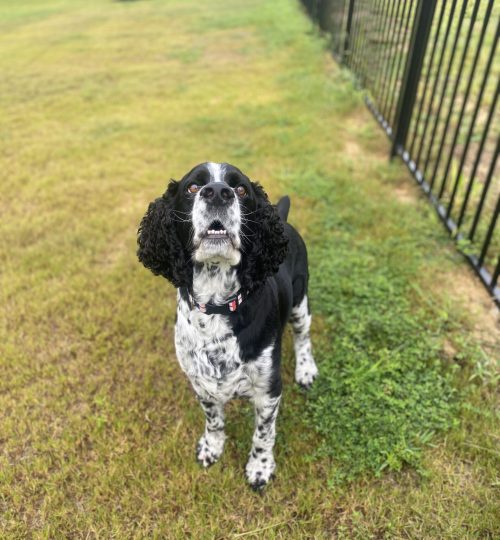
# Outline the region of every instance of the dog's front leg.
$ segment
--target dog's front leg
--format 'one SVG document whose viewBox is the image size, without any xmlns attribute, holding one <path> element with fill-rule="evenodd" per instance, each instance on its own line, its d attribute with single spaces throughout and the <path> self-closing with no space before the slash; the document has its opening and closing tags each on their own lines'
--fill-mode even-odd
<svg viewBox="0 0 500 540">
<path fill-rule="evenodd" d="M 198 443 L 196 449 L 196 456 L 199 463 L 204 467 L 208 467 L 216 462 L 222 454 L 225 440 L 224 425 L 224 406 L 222 402 L 211 401 L 200 399 L 200 403 L 205 413 L 206 419 L 205 431 Z"/>
<path fill-rule="evenodd" d="M 246 476 L 253 489 L 258 489 L 263 487 L 271 478 L 275 469 L 275 462 L 273 454 L 273 448 L 275 441 L 276 430 L 275 427 L 281 396 L 273 397 L 267 394 L 263 396 L 259 396 L 254 399 L 255 413 L 256 417 L 255 428 L 252 441 L 252 447 L 249 459 L 246 466 Z"/>
</svg>

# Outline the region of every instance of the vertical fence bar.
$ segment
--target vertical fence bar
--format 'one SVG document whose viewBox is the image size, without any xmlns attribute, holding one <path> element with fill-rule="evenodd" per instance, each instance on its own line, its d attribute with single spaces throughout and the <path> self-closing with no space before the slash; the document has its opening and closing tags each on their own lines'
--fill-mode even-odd
<svg viewBox="0 0 500 540">
<path fill-rule="evenodd" d="M 378 55 L 377 62 L 377 66 L 378 76 L 375 82 L 373 90 L 373 94 L 378 98 L 381 87 L 383 83 L 382 77 L 381 75 L 383 71 L 385 51 L 384 47 L 385 43 L 386 29 L 390 11 L 391 5 L 392 0 L 386 0 L 383 6 L 382 17 L 379 36 L 380 36 L 380 49 Z"/>
<path fill-rule="evenodd" d="M 345 49 L 344 50 L 345 41 L 347 34 L 345 29 L 346 11 L 346 7 L 350 0 L 342 0 L 342 7 L 340 13 L 336 13 L 337 17 L 338 30 L 338 35 L 336 39 L 337 49 L 336 59 L 340 63 L 342 63 Z"/>
<path fill-rule="evenodd" d="M 377 18 L 379 13 L 378 8 L 379 0 L 376 0 L 370 4 L 370 26 L 369 31 L 367 37 L 367 47 L 374 51 L 374 56 L 370 58 L 366 55 L 368 66 L 366 82 L 366 87 L 371 89 L 375 80 L 376 72 L 374 65 L 373 59 L 375 55 L 375 45 L 376 41 L 375 38 L 377 27 Z"/>
<path fill-rule="evenodd" d="M 500 197 L 499 195 L 497 202 L 495 210 L 491 221 L 486 234 L 478 261 L 479 266 L 482 266 L 488 250 L 496 225 L 497 221 L 500 211 Z M 493 282 L 492 285 L 496 285 Z"/>
<path fill-rule="evenodd" d="M 363 0 L 357 0 L 353 17 L 353 26 L 351 43 L 350 52 L 350 66 L 353 72 L 358 76 L 359 80 L 361 79 L 359 70 L 358 68 L 360 59 L 359 50 L 359 43 L 361 38 L 362 32 L 362 14 Z"/>
<path fill-rule="evenodd" d="M 425 53 L 436 5 L 436 0 L 418 0 L 415 17 L 414 25 L 404 74 L 399 98 L 396 110 L 393 143 L 391 151 L 391 157 L 402 153 L 405 145 L 416 95 Z"/>
<path fill-rule="evenodd" d="M 373 37 L 374 51 L 372 62 L 374 66 L 374 72 L 373 83 L 370 90 L 373 94 L 379 79 L 381 60 L 382 43 L 381 32 L 384 21 L 384 17 L 386 1 L 384 0 L 378 0 L 376 7 L 375 5 L 376 13 L 375 24 Z"/>
<path fill-rule="evenodd" d="M 498 280 L 500 273 L 500 255 L 497 259 L 497 263 L 496 268 L 492 277 L 490 285 L 491 290 L 495 290 L 497 286 Z"/>
<path fill-rule="evenodd" d="M 500 153 L 500 137 L 497 138 L 496 148 L 493 155 L 483 188 L 480 199 L 469 234 L 469 239 L 472 241 L 474 238 L 484 205 L 487 196 L 493 177 L 496 166 L 497 160 Z"/>
<path fill-rule="evenodd" d="M 349 6 L 348 4 L 348 9 L 346 25 L 346 34 L 344 44 L 344 49 L 342 53 L 342 59 L 343 63 L 347 62 L 345 57 L 350 49 L 350 44 L 352 29 L 352 23 L 355 4 L 355 0 L 348 0 Z"/>
</svg>

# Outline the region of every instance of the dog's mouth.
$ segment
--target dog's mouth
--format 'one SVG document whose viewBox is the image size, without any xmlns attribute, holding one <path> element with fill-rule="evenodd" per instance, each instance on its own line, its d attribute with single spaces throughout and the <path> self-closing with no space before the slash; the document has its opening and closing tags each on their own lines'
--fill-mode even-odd
<svg viewBox="0 0 500 540">
<path fill-rule="evenodd" d="M 215 220 L 209 225 L 208 229 L 203 237 L 203 240 L 229 240 L 229 236 L 227 231 L 219 220 Z"/>
<path fill-rule="evenodd" d="M 195 245 L 194 259 L 199 262 L 206 262 L 210 260 L 228 261 L 233 266 L 239 263 L 241 258 L 239 250 L 240 243 L 237 234 L 230 227 L 227 229 L 220 220 L 213 220 L 208 227 L 205 226 L 197 237 L 198 238 L 197 245 Z"/>
</svg>

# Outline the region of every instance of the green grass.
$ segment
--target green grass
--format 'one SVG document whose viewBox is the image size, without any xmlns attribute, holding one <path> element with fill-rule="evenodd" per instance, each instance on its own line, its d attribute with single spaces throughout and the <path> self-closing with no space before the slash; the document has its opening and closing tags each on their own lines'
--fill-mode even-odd
<svg viewBox="0 0 500 540">
<path fill-rule="evenodd" d="M 414 192 L 403 166 L 386 162 L 387 143 L 363 105 L 348 73 L 335 66 L 297 3 L 291 0 L 137 1 L 79 0 L 0 1 L 0 141 L 1 184 L 0 285 L 0 533 L 1 538 L 493 538 L 499 534 L 497 377 L 493 358 L 498 357 L 498 330 L 488 301 L 449 242 L 429 205 Z M 291 220 L 306 237 L 311 259 L 311 300 L 314 313 L 313 338 L 322 376 L 309 395 L 294 387 L 291 338 L 286 335 L 283 359 L 285 392 L 278 424 L 277 477 L 262 496 L 247 488 L 242 474 L 252 432 L 252 412 L 247 404 L 235 402 L 228 407 L 228 443 L 221 462 L 205 472 L 194 461 L 194 445 L 203 427 L 203 416 L 175 359 L 173 340 L 175 293 L 166 281 L 153 277 L 135 260 L 136 229 L 148 202 L 162 192 L 170 176 L 177 178 L 199 161 L 231 161 L 263 184 L 273 199 L 286 192 L 292 197 Z"/>
</svg>

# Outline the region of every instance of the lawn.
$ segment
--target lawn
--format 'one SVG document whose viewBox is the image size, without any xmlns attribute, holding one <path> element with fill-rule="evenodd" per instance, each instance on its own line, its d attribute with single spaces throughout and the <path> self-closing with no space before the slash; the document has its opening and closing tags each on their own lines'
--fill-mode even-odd
<svg viewBox="0 0 500 540">
<path fill-rule="evenodd" d="M 492 538 L 500 536 L 497 371 L 493 359 L 499 357 L 498 313 L 446 235 L 428 202 L 419 194 L 402 164 L 387 161 L 388 142 L 366 108 L 348 73 L 337 66 L 296 0 L 183 0 L 0 0 L 0 127 L 1 209 L 0 260 L 0 534 L 1 538 L 362 538 Z M 205 160 L 229 161 L 263 184 L 273 201 L 286 192 L 292 199 L 291 221 L 304 234 L 310 254 L 314 346 L 322 376 L 309 394 L 294 386 L 291 336 L 286 336 L 283 355 L 284 397 L 277 427 L 277 476 L 264 493 L 256 494 L 245 485 L 243 470 L 252 437 L 252 411 L 246 402 L 233 402 L 228 409 L 227 446 L 221 462 L 205 472 L 194 461 L 194 446 L 203 428 L 203 414 L 177 364 L 173 344 L 175 289 L 136 262 L 136 229 L 149 201 L 161 194 L 170 177 L 179 178 L 194 165 Z"/>
</svg>

